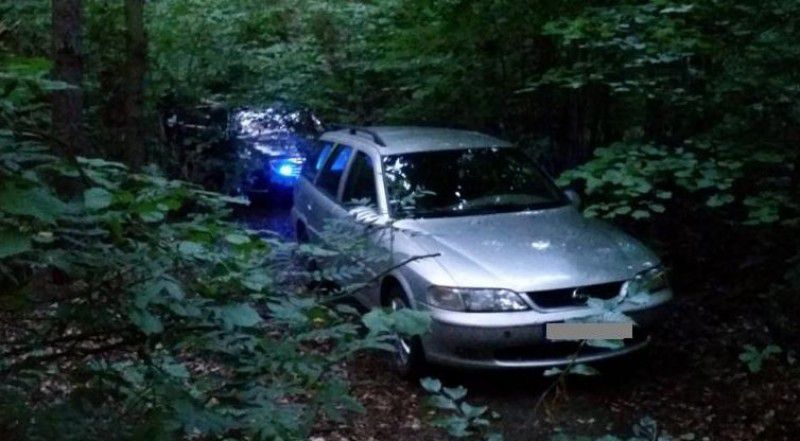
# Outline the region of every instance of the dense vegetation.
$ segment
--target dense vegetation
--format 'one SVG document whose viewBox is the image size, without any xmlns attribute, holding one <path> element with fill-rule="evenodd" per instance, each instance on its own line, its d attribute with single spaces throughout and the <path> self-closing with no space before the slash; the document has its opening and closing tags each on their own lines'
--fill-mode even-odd
<svg viewBox="0 0 800 441">
<path fill-rule="evenodd" d="M 165 109 L 194 106 L 210 100 L 234 105 L 289 101 L 314 108 L 325 120 L 366 124 L 424 124 L 474 128 L 512 139 L 529 149 L 562 183 L 582 190 L 587 215 L 611 218 L 656 244 L 672 268 L 676 285 L 682 293 L 713 292 L 767 324 L 767 341 L 749 341 L 742 359 L 754 367 L 777 353 L 762 347 L 797 351 L 800 277 L 800 53 L 800 0 L 619 1 L 389 0 L 329 2 L 318 0 L 150 0 L 5 0 L 0 3 L 0 437 L 86 439 L 186 435 L 281 438 L 307 437 L 319 416 L 335 419 L 341 410 L 359 407 L 344 396 L 347 386 L 335 366 L 358 349 L 383 346 L 392 328 L 419 333 L 423 317 L 372 315 L 371 332 L 360 335 L 353 311 L 318 301 L 306 282 L 316 276 L 297 272 L 286 255 L 336 252 L 296 247 L 243 230 L 226 216 L 234 201 L 178 179 L 192 178 L 164 137 L 160 116 Z M 198 150 L 202 162 L 203 142 L 180 147 Z"/>
</svg>

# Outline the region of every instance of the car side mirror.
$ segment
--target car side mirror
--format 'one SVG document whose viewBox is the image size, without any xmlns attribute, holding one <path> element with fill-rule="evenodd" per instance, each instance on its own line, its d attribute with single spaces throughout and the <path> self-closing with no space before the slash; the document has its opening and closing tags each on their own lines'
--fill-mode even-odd
<svg viewBox="0 0 800 441">
<path fill-rule="evenodd" d="M 565 189 L 564 193 L 566 197 L 569 201 L 576 209 L 580 209 L 582 203 L 580 195 L 573 189 Z"/>
</svg>

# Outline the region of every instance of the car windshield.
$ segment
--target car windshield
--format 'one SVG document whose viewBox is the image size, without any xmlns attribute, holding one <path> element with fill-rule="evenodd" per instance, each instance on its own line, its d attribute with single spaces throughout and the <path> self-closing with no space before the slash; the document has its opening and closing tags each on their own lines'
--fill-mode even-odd
<svg viewBox="0 0 800 441">
<path fill-rule="evenodd" d="M 468 149 L 418 152 L 386 156 L 383 160 L 389 207 L 394 217 L 403 218 L 445 217 L 523 211 L 560 206 L 566 203 L 564 196 L 549 178 L 542 173 L 533 160 L 517 148 L 472 148 Z"/>
</svg>

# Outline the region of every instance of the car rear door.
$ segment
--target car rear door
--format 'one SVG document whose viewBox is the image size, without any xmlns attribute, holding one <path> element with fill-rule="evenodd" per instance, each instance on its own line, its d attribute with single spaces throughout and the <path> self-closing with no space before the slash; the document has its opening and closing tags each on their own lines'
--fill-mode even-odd
<svg viewBox="0 0 800 441">
<path fill-rule="evenodd" d="M 324 165 L 317 174 L 313 188 L 309 188 L 309 193 L 306 202 L 306 210 L 307 226 L 312 237 L 317 238 L 327 222 L 335 218 L 344 218 L 348 214 L 338 201 L 345 173 L 353 155 L 354 148 L 344 144 L 337 144 L 334 148 Z"/>
</svg>

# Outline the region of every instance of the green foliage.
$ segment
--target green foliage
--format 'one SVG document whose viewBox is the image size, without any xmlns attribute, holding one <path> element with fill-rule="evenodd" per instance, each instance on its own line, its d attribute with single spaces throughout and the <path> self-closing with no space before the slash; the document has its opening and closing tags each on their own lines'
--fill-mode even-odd
<svg viewBox="0 0 800 441">
<path fill-rule="evenodd" d="M 7 51 L 25 57 L 34 57 L 46 53 L 50 50 L 50 2 L 42 0 L 16 0 L 0 3 L 0 52 Z"/>
<path fill-rule="evenodd" d="M 777 1 L 755 6 L 747 2 L 709 2 L 690 4 L 668 1 L 641 4 L 591 7 L 577 16 L 561 18 L 546 25 L 543 32 L 556 38 L 563 62 L 530 84 L 529 91 L 550 85 L 565 88 L 601 88 L 613 96 L 625 124 L 621 140 L 594 151 L 595 157 L 586 164 L 561 176 L 562 183 L 582 182 L 591 198 L 586 213 L 606 217 L 626 216 L 641 219 L 665 211 L 669 205 L 685 206 L 685 199 L 695 200 L 695 205 L 723 211 L 731 220 L 750 225 L 797 222 L 796 183 L 788 184 L 798 159 L 784 128 L 798 126 L 797 89 L 792 78 L 797 68 L 776 68 L 780 65 L 790 66 L 800 50 L 796 40 L 789 37 L 796 24 L 782 21 L 783 13 L 800 10 L 800 3 Z"/>
<path fill-rule="evenodd" d="M 502 435 L 491 431 L 491 418 L 500 418 L 497 414 L 488 412 L 488 406 L 474 406 L 465 401 L 467 391 L 462 385 L 452 388 L 443 386 L 438 379 L 427 377 L 420 380 L 421 385 L 429 395 L 428 404 L 439 412 L 440 416 L 432 422 L 434 426 L 444 429 L 450 435 L 456 438 L 471 438 L 480 437 L 488 441 L 502 441 Z"/>
<path fill-rule="evenodd" d="M 157 112 L 161 106 L 192 106 L 212 98 L 231 104 L 255 104 L 284 99 L 313 107 L 330 121 L 443 124 L 496 131 L 528 147 L 555 172 L 589 161 L 561 175 L 560 183 L 582 185 L 589 216 L 651 221 L 691 213 L 721 219 L 727 224 L 770 227 L 783 241 L 797 237 L 800 154 L 796 148 L 800 123 L 798 76 L 800 2 L 793 0 L 744 1 L 560 2 L 386 0 L 376 2 L 164 0 L 146 3 L 148 50 L 147 128 L 151 140 L 159 137 Z M 0 337 L 3 421 L 16 422 L 13 430 L 44 437 L 155 436 L 160 432 L 276 438 L 304 435 L 316 415 L 338 416 L 341 409 L 356 409 L 335 366 L 344 357 L 366 347 L 389 349 L 385 336 L 397 329 L 422 331 L 427 321 L 416 314 L 372 312 L 363 319 L 370 330 L 363 339 L 353 312 L 306 292 L 306 283 L 341 282 L 333 297 L 345 297 L 380 275 L 370 268 L 386 257 L 365 245 L 374 231 L 349 232 L 346 225 L 329 225 L 327 245 L 294 247 L 238 228 L 224 218 L 231 200 L 155 173 L 129 174 L 122 165 L 97 159 L 58 160 L 40 144 L 49 138 L 48 93 L 66 86 L 46 79 L 50 69 L 49 2 L 22 0 L 0 4 L 0 322 L 22 326 Z M 85 117 L 91 140 L 102 146 L 118 141 L 126 48 L 121 2 L 85 0 Z M 170 178 L 202 175 L 202 161 L 174 154 L 153 143 L 151 158 L 169 164 Z M 784 329 L 794 328 L 788 304 L 796 304 L 797 271 L 791 271 L 778 287 L 787 300 L 769 307 L 788 316 Z M 741 354 L 751 370 L 775 353 L 754 348 Z M 297 257 L 326 263 L 310 274 L 287 264 Z M 46 384 L 57 399 L 29 404 L 32 392 Z M 194 141 L 200 154 L 212 145 L 217 135 Z"/>
<path fill-rule="evenodd" d="M 0 172 L 4 178 L 0 198 L 0 325 L 5 334 L 0 345 L 0 416 L 3 431 L 27 438 L 100 439 L 111 433 L 117 438 L 192 436 L 221 437 L 236 433 L 259 439 L 294 439 L 306 437 L 317 418 L 341 419 L 344 412 L 364 410 L 350 397 L 338 363 L 360 350 L 390 348 L 394 333 L 419 334 L 428 329 L 427 317 L 409 310 L 394 314 L 376 310 L 363 318 L 368 330 L 362 334 L 357 314 L 306 291 L 304 285 L 313 275 L 289 270 L 296 264 L 284 257 L 299 253 L 319 255 L 322 250 L 307 245 L 303 248 L 262 237 L 226 220 L 232 200 L 156 174 L 131 174 L 123 165 L 98 159 L 80 159 L 74 163 L 54 159 L 44 148 L 19 142 L 11 132 L 0 135 Z M 47 401 L 34 401 L 34 393 L 47 387 Z M 62 189 L 85 186 L 75 197 Z M 73 182 L 60 187 L 54 183 Z"/>
<path fill-rule="evenodd" d="M 507 135 L 519 139 L 537 153 L 549 152 L 548 162 L 571 165 L 594 151 L 593 160 L 560 176 L 562 184 L 581 183 L 587 188 L 587 215 L 642 220 L 689 204 L 748 225 L 796 223 L 799 215 L 795 197 L 797 153 L 791 141 L 798 118 L 795 62 L 800 50 L 792 34 L 799 2 L 772 1 L 757 9 L 748 2 L 710 2 L 695 4 L 669 0 L 642 4 L 580 5 L 546 2 L 528 7 L 512 2 L 474 2 L 468 9 L 454 3 L 399 0 L 370 4 L 288 0 L 265 6 L 251 0 L 241 0 L 210 6 L 196 0 L 173 0 L 152 4 L 147 12 L 151 41 L 153 97 L 175 96 L 195 102 L 216 94 L 233 102 L 262 102 L 282 98 L 312 106 L 329 120 L 444 123 L 479 128 L 503 127 Z M 563 117 L 581 125 L 565 133 Z"/>
<path fill-rule="evenodd" d="M 751 373 L 757 373 L 761 371 L 764 362 L 771 358 L 775 355 L 779 354 L 783 351 L 779 346 L 771 344 L 766 346 L 763 350 L 759 350 L 754 346 L 750 344 L 743 345 L 743 351 L 739 356 L 739 360 L 743 362 Z"/>
<path fill-rule="evenodd" d="M 544 376 L 569 375 L 592 376 L 599 375 L 599 371 L 591 366 L 581 363 L 577 363 L 579 364 L 569 365 L 564 369 L 557 367 L 553 367 L 546 370 L 543 373 Z"/>
</svg>

